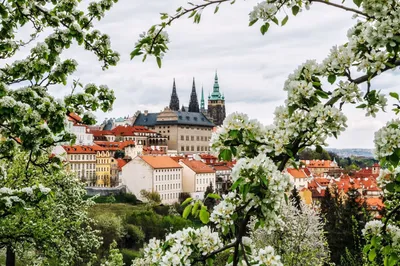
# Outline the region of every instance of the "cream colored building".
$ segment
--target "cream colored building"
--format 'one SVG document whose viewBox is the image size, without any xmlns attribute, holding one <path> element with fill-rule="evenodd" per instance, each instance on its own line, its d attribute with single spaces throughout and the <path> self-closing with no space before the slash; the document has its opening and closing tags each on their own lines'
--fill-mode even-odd
<svg viewBox="0 0 400 266">
<path fill-rule="evenodd" d="M 166 107 L 162 113 L 148 113 L 146 110 L 144 113 L 138 112 L 135 115 L 134 125 L 146 126 L 147 127 L 166 137 L 167 137 L 168 150 L 175 150 L 179 153 L 203 153 L 210 150 L 209 144 L 214 126 L 214 124 L 202 113 L 191 112 L 173 111 Z"/>
<path fill-rule="evenodd" d="M 122 167 L 122 184 L 126 185 L 128 191 L 136 195 L 141 201 L 146 199 L 141 198 L 140 191 L 145 190 L 151 192 L 159 192 L 163 204 L 171 204 L 176 202 L 179 200 L 179 196 L 182 191 L 182 166 L 169 157 L 167 156 L 154 156 L 150 155 L 148 156 L 138 156 Z"/>
<path fill-rule="evenodd" d="M 204 199 L 204 193 L 207 188 L 211 183 L 215 191 L 216 185 L 216 171 L 211 168 L 211 167 L 200 161 L 189 159 L 183 159 L 185 160 L 180 160 L 179 164 L 183 167 L 183 191 L 191 194 L 194 199 L 200 199 L 200 200 Z"/>
<path fill-rule="evenodd" d="M 76 176 L 80 178 L 83 182 L 85 182 L 87 186 L 95 186 L 96 182 L 96 149 L 92 146 L 77 145 L 69 146 L 65 145 L 61 147 L 65 150 L 68 163 L 67 168 L 68 169 L 76 174 Z"/>
</svg>

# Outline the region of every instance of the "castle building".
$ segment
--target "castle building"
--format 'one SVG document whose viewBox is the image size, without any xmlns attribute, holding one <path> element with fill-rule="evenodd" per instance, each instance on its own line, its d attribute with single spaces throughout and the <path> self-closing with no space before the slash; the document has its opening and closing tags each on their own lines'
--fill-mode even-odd
<svg viewBox="0 0 400 266">
<path fill-rule="evenodd" d="M 208 116 L 212 119 L 213 123 L 218 126 L 222 125 L 223 122 L 226 116 L 225 107 L 225 100 L 224 96 L 220 93 L 217 73 L 215 73 L 215 78 L 214 83 L 213 90 L 212 94 L 208 97 L 208 108 L 207 112 Z"/>
<path fill-rule="evenodd" d="M 200 105 L 198 100 L 196 88 L 195 79 L 193 78 L 192 88 L 190 97 L 189 106 L 182 105 L 181 109 L 179 109 L 179 100 L 176 87 L 175 78 L 173 81 L 173 87 L 170 100 L 169 110 L 176 111 L 195 113 L 201 113 L 205 115 L 214 125 L 218 126 L 222 124 L 226 116 L 225 105 L 225 99 L 224 95 L 220 93 L 219 87 L 218 76 L 215 72 L 215 76 L 213 88 L 213 92 L 209 95 L 208 100 L 208 109 L 206 108 L 206 104 L 204 96 L 204 89 L 202 86 Z"/>
</svg>

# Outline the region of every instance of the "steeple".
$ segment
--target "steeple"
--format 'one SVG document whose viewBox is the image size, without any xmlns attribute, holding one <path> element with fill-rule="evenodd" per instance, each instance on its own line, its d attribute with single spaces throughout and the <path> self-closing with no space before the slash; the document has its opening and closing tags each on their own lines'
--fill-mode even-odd
<svg viewBox="0 0 400 266">
<path fill-rule="evenodd" d="M 223 98 L 219 90 L 219 86 L 218 79 L 217 71 L 216 70 L 215 75 L 214 82 L 213 91 L 211 95 L 211 97 L 209 97 L 209 99 L 214 100 L 223 100 Z"/>
<path fill-rule="evenodd" d="M 214 85 L 213 88 L 213 92 L 219 92 L 219 86 L 218 79 L 217 70 L 215 73 Z"/>
<path fill-rule="evenodd" d="M 191 93 L 189 106 L 188 111 L 191 112 L 199 112 L 199 104 L 196 91 L 195 83 L 195 79 L 193 78 L 192 92 Z"/>
<path fill-rule="evenodd" d="M 201 112 L 205 112 L 205 105 L 204 94 L 204 90 L 202 85 L 201 99 L 200 106 L 200 110 Z"/>
<path fill-rule="evenodd" d="M 178 111 L 179 109 L 179 99 L 176 90 L 175 78 L 173 81 L 173 88 L 170 101 L 169 108 L 174 111 Z"/>
</svg>

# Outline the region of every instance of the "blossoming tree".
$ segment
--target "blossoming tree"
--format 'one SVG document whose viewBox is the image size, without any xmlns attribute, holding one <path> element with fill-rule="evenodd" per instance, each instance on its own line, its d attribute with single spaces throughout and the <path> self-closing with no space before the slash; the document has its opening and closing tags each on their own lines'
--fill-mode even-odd
<svg viewBox="0 0 400 266">
<path fill-rule="evenodd" d="M 167 236 L 164 241 L 151 240 L 144 253 L 144 258 L 134 261 L 134 265 L 189 265 L 199 262 L 213 263 L 216 254 L 228 251 L 232 252 L 227 263 L 235 265 L 282 265 L 281 258 L 272 247 L 257 248 L 246 236 L 255 229 L 274 230 L 279 220 L 279 211 L 288 189 L 289 177 L 281 171 L 289 164 L 295 164 L 294 156 L 305 147 L 316 146 L 319 150 L 329 136 L 337 137 L 346 127 L 346 118 L 342 111 L 343 104 L 357 104 L 358 108 L 364 109 L 367 116 L 373 116 L 387 105 L 387 96 L 371 87 L 371 80 L 383 72 L 396 69 L 400 64 L 400 0 L 345 0 L 336 2 L 327 0 L 264 0 L 256 5 L 250 14 L 250 26 L 260 23 L 260 31 L 264 35 L 272 24 L 284 25 L 288 22 L 290 12 L 293 16 L 318 4 L 325 5 L 354 14 L 355 25 L 349 29 L 347 43 L 334 47 L 322 62 L 310 60 L 299 66 L 288 78 L 283 89 L 288 92 L 285 104 L 276 109 L 273 125 L 265 126 L 243 114 L 235 113 L 227 117 L 224 123 L 212 137 L 212 148 L 223 160 L 239 159 L 232 172 L 233 182 L 230 193 L 226 195 L 210 214 L 202 202 L 187 199 L 184 216 L 193 215 L 200 218 L 207 225 L 199 229 L 187 229 Z M 399 176 L 400 144 L 399 119 L 388 123 L 387 127 L 378 132 L 376 141 L 377 155 L 388 170 L 384 178 L 385 190 L 390 199 L 385 203 L 388 213 L 379 226 L 366 225 L 366 231 L 369 242 L 365 249 L 367 264 L 394 265 L 398 264 L 399 232 L 398 221 L 392 219 L 400 208 L 399 202 L 400 182 Z M 224 2 L 234 4 L 236 0 L 205 0 L 198 4 L 192 3 L 178 8 L 174 14 L 161 13 L 161 23 L 153 26 L 141 36 L 130 57 L 153 55 L 160 67 L 163 55 L 167 51 L 169 39 L 164 29 L 178 19 L 186 15 L 196 23 L 200 22 L 202 10 L 214 6 L 216 13 Z M 367 84 L 366 92 L 359 89 L 362 82 Z M 390 95 L 399 101 L 399 95 L 394 92 Z M 398 107 L 393 110 L 398 113 Z"/>
<path fill-rule="evenodd" d="M 86 10 L 79 7 L 81 0 L 56 1 L 52 0 L 5 0 L 0 2 L 0 163 L 4 172 L 0 184 L 0 248 L 7 247 L 7 265 L 15 265 L 15 251 L 21 255 L 21 248 L 32 247 L 39 257 L 58 257 L 57 265 L 70 265 L 75 261 L 81 265 L 81 252 L 91 255 L 99 240 L 90 228 L 80 227 L 87 223 L 86 211 L 87 203 L 82 199 L 83 193 L 78 181 L 64 173 L 58 156 L 49 156 L 50 148 L 61 142 L 74 142 L 75 136 L 66 130 L 65 118 L 69 113 L 74 112 L 82 116 L 84 123 L 90 124 L 95 122 L 91 112 L 98 110 L 109 111 L 114 100 L 114 93 L 105 86 L 92 84 L 84 86 L 78 82 L 74 82 L 74 87 L 83 86 L 83 92 L 76 93 L 74 89 L 66 98 L 55 100 L 50 91 L 67 84 L 67 79 L 77 68 L 77 62 L 73 59 L 61 59 L 63 52 L 75 43 L 96 55 L 105 69 L 116 64 L 120 55 L 111 49 L 109 37 L 93 27 L 93 21 L 101 19 L 117 0 L 101 0 L 89 3 Z M 20 170 L 12 179 L 6 177 L 9 170 L 15 171 Z M 23 155 L 24 161 L 13 161 Z M 118 259 L 114 251 L 113 257 Z"/>
</svg>

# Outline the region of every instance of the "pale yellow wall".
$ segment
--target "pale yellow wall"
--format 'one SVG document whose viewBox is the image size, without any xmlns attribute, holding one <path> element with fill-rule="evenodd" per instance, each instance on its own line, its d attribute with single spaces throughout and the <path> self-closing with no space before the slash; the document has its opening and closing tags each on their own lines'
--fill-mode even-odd
<svg viewBox="0 0 400 266">
<path fill-rule="evenodd" d="M 110 181 L 111 169 L 111 160 L 110 153 L 107 151 L 98 151 L 96 155 L 96 179 L 97 177 L 96 184 L 97 186 L 106 187 L 110 187 L 111 183 Z"/>
</svg>

